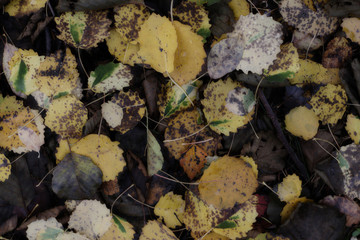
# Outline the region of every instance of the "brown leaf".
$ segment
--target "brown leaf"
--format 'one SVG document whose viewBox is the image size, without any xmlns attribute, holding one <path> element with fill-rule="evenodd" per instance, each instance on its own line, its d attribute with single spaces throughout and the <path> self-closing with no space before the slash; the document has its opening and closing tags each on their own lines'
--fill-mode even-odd
<svg viewBox="0 0 360 240">
<path fill-rule="evenodd" d="M 200 147 L 196 145 L 192 145 L 187 151 L 182 154 L 180 161 L 180 166 L 182 167 L 189 178 L 191 180 L 199 174 L 207 161 L 206 159 L 207 153 Z"/>
<path fill-rule="evenodd" d="M 32 217 L 25 222 L 20 225 L 17 229 L 18 230 L 22 230 L 26 229 L 29 224 L 37 220 L 43 219 L 44 220 L 48 219 L 49 218 L 54 217 L 56 218 L 60 213 L 66 209 L 67 208 L 63 205 L 61 205 L 47 210 L 40 213 L 35 216 Z"/>
<path fill-rule="evenodd" d="M 101 188 L 103 192 L 107 195 L 113 195 L 119 193 L 120 189 L 119 190 L 118 180 L 116 179 L 114 180 L 107 181 L 102 183 Z"/>
<path fill-rule="evenodd" d="M 17 215 L 16 215 L 12 216 L 12 217 L 8 219 L 0 225 L 0 236 L 4 235 L 4 234 L 9 232 L 15 229 L 17 225 L 18 219 Z"/>
<path fill-rule="evenodd" d="M 350 45 L 349 44 L 347 39 L 343 37 L 336 37 L 330 41 L 327 46 L 322 59 L 322 63 L 325 68 L 339 68 L 343 67 L 346 61 L 347 60 L 351 58 L 352 54 L 352 49 Z"/>
</svg>

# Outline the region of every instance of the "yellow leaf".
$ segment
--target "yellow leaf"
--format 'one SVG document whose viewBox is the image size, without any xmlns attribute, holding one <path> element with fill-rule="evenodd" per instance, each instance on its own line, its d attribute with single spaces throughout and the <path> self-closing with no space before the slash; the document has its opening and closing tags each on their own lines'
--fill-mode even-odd
<svg viewBox="0 0 360 240">
<path fill-rule="evenodd" d="M 216 82 L 210 82 L 204 92 L 204 98 L 201 102 L 204 107 L 203 111 L 211 129 L 220 134 L 221 133 L 227 136 L 232 132 L 236 132 L 238 128 L 248 123 L 252 118 L 253 113 L 255 108 L 250 109 L 250 111 L 245 115 L 241 116 L 234 113 L 228 110 L 225 106 L 227 103 L 228 94 L 237 89 L 241 90 L 242 89 L 247 90 L 241 84 L 240 82 L 235 82 L 229 78 L 225 81 L 221 80 Z M 241 108 L 240 104 L 238 108 Z"/>
<path fill-rule="evenodd" d="M 154 220 L 150 220 L 152 221 L 148 221 L 146 225 L 143 227 L 142 232 L 140 236 L 139 240 L 152 240 L 156 239 L 171 240 L 177 240 L 177 239 L 173 232 L 168 228 L 164 225 Z"/>
<path fill-rule="evenodd" d="M 126 164 L 125 160 L 123 156 L 123 150 L 118 147 L 119 142 L 115 141 L 111 141 L 108 137 L 104 135 L 90 134 L 83 138 L 72 146 L 71 147 L 72 152 L 88 157 L 100 168 L 103 174 L 103 181 L 107 181 L 114 180 L 117 176 L 122 171 Z M 66 152 L 65 148 L 62 152 L 57 155 L 58 156 L 65 155 L 70 152 L 70 151 Z"/>
<path fill-rule="evenodd" d="M 346 110 L 347 95 L 344 89 L 339 85 L 336 86 L 332 84 L 327 84 L 319 89 L 314 96 L 310 99 L 309 103 L 312 107 L 312 109 L 322 122 L 322 124 L 336 124 L 338 120 L 342 118 Z"/>
<path fill-rule="evenodd" d="M 228 4 L 229 6 L 232 10 L 234 14 L 235 20 L 237 21 L 240 17 L 241 16 L 245 16 L 249 14 L 250 12 L 250 8 L 249 3 L 245 0 L 231 0 Z"/>
<path fill-rule="evenodd" d="M 201 171 L 205 165 L 207 161 L 206 156 L 207 158 L 207 153 L 200 147 L 196 144 L 194 144 L 187 150 L 182 155 L 180 161 L 180 166 L 182 167 L 189 178 L 191 180 L 197 176 Z"/>
<path fill-rule="evenodd" d="M 77 70 L 77 63 L 75 57 L 71 52 L 69 48 L 67 48 L 65 54 L 61 51 L 58 51 L 57 53 L 50 56 L 46 57 L 39 67 L 36 74 L 35 78 L 36 84 L 41 92 L 50 98 L 55 98 L 58 96 L 74 93 L 78 91 L 81 92 L 82 85 L 80 81 L 79 74 Z M 83 96 L 80 92 L 80 95 L 74 95 L 79 99 Z"/>
<path fill-rule="evenodd" d="M 157 204 L 155 206 L 154 211 L 155 215 L 159 216 L 160 219 L 163 220 L 166 226 L 171 228 L 175 228 L 182 225 L 185 208 L 185 201 L 183 200 L 181 195 L 174 194 L 173 192 L 168 192 L 168 193 L 161 197 Z"/>
<path fill-rule="evenodd" d="M 286 129 L 291 133 L 296 136 L 303 138 L 304 140 L 308 140 L 313 138 L 316 134 L 318 130 L 319 124 L 319 120 L 315 113 L 310 109 L 307 108 L 303 106 L 298 107 L 294 108 L 285 116 L 285 121 Z"/>
<path fill-rule="evenodd" d="M 82 133 L 82 129 L 86 122 L 88 117 L 87 116 L 88 112 L 83 103 L 71 95 L 69 95 L 53 100 L 47 112 L 45 119 L 45 125 L 58 134 L 63 138 L 80 138 Z"/>
<path fill-rule="evenodd" d="M 6 181 L 9 177 L 11 173 L 11 164 L 9 160 L 4 154 L 0 154 L 0 182 L 2 182 Z"/>
<path fill-rule="evenodd" d="M 5 7 L 5 12 L 7 12 L 10 16 L 21 17 L 26 15 L 30 15 L 32 13 L 36 12 L 42 8 L 45 7 L 47 0 L 20 0 L 11 0 Z"/>
<path fill-rule="evenodd" d="M 294 210 L 295 210 L 298 204 L 298 203 L 305 202 L 312 202 L 312 200 L 305 197 L 300 197 L 302 198 L 296 198 L 291 200 L 287 202 L 280 214 L 282 223 L 286 221 Z"/>
<path fill-rule="evenodd" d="M 150 15 L 149 10 L 144 5 L 140 4 L 128 4 L 124 5 L 118 6 L 114 8 L 114 13 L 115 24 L 116 30 L 120 35 L 126 42 L 130 42 L 136 40 L 138 37 L 138 33 L 140 30 L 141 26 Z"/>
<path fill-rule="evenodd" d="M 206 235 L 201 239 L 204 240 L 229 240 L 229 238 L 227 237 L 214 232 L 210 232 L 210 233 Z"/>
<path fill-rule="evenodd" d="M 186 151 L 188 147 L 187 145 L 191 143 L 201 141 L 205 141 L 202 143 L 198 143 L 197 146 L 201 147 L 208 155 L 213 156 L 216 152 L 217 148 L 220 146 L 219 137 L 203 125 L 198 123 L 198 119 L 200 118 L 200 113 L 195 109 L 191 109 L 193 110 L 181 112 L 174 118 L 169 121 L 168 126 L 165 131 L 164 138 L 165 139 L 164 144 L 168 149 L 170 153 L 175 159 L 179 159 L 182 153 Z"/>
<path fill-rule="evenodd" d="M 224 156 L 211 163 L 209 167 L 204 172 L 203 176 L 200 178 L 198 187 L 201 199 L 205 201 L 207 204 L 212 205 L 218 209 L 223 209 L 232 208 L 237 203 L 241 204 L 247 201 L 255 191 L 258 185 L 257 180 L 251 166 L 241 159 L 233 157 Z"/>
<path fill-rule="evenodd" d="M 257 201 L 257 197 L 254 195 L 252 195 L 251 198 L 241 205 L 240 209 L 226 220 L 214 228 L 214 232 L 225 236 L 231 239 L 238 239 L 243 238 L 247 236 L 247 232 L 252 229 L 252 225 L 256 222 L 256 218 L 258 215 L 256 208 Z"/>
<path fill-rule="evenodd" d="M 340 70 L 336 68 L 332 69 L 327 69 L 325 68 L 320 64 L 310 60 L 305 60 L 299 59 L 300 66 L 300 70 L 295 74 L 294 78 L 290 78 L 289 81 L 292 84 L 304 84 L 308 83 L 325 84 L 331 83 L 332 84 L 336 84 L 340 83 L 339 71 Z"/>
<path fill-rule="evenodd" d="M 174 71 L 171 72 L 170 75 L 179 85 L 183 85 L 196 78 L 197 74 L 200 72 L 205 61 L 206 55 L 204 48 L 203 49 L 202 37 L 192 32 L 190 27 L 181 23 L 177 21 L 173 21 L 173 25 L 175 28 L 177 36 L 178 46 L 175 54 Z"/>
<path fill-rule="evenodd" d="M 106 40 L 109 52 L 119 61 L 125 64 L 127 64 L 131 66 L 134 66 L 134 64 L 139 64 L 144 63 L 138 54 L 139 48 L 140 50 L 139 44 L 135 44 L 127 42 L 115 29 L 111 29 L 109 37 Z"/>
<path fill-rule="evenodd" d="M 342 23 L 341 25 L 343 29 L 343 30 L 346 34 L 346 36 L 352 40 L 352 41 L 357 43 L 360 44 L 360 18 L 356 18 L 355 17 L 351 18 L 344 18 Z"/>
<path fill-rule="evenodd" d="M 57 164 L 69 153 L 72 148 L 72 146 L 80 139 L 66 138 L 68 139 L 62 138 L 59 141 L 59 145 L 56 149 L 56 154 L 55 152 L 56 160 L 56 164 Z"/>
<path fill-rule="evenodd" d="M 132 240 L 134 237 L 135 231 L 133 230 L 133 226 L 128 222 L 121 218 L 115 215 L 113 215 L 113 219 L 111 221 L 111 225 L 110 227 L 105 234 L 100 237 L 100 240 Z"/>
<path fill-rule="evenodd" d="M 291 174 L 293 175 L 289 175 L 283 179 L 283 180 L 278 186 L 278 191 L 277 191 L 279 199 L 282 201 L 289 202 L 299 197 L 301 193 L 302 188 L 301 186 L 302 182 L 296 174 Z"/>
<path fill-rule="evenodd" d="M 89 48 L 96 47 L 98 43 L 102 41 L 109 36 L 109 29 L 111 22 L 111 20 L 107 18 L 108 11 L 92 11 L 90 12 L 79 11 L 75 12 L 67 12 L 60 15 L 60 17 L 56 17 L 55 21 L 57 25 L 57 29 L 60 31 L 60 35 L 57 36 L 59 39 L 76 48 L 88 49 Z"/>
<path fill-rule="evenodd" d="M 354 142 L 355 144 L 359 144 L 360 142 L 360 118 L 352 114 L 348 114 L 345 128 L 347 131 L 350 137 Z"/>
<path fill-rule="evenodd" d="M 257 163 L 256 165 L 255 160 L 251 157 L 245 156 L 241 156 L 241 159 L 245 161 L 245 162 L 251 166 L 256 178 L 258 177 L 258 172 Z"/>
<path fill-rule="evenodd" d="M 215 209 L 214 206 L 210 206 L 205 203 L 189 190 L 185 195 L 185 200 L 186 204 L 185 206 L 184 223 L 187 229 L 191 230 L 191 236 L 196 239 L 200 238 L 204 235 L 211 229 L 220 223 L 220 219 L 223 217 L 219 210 Z"/>
<path fill-rule="evenodd" d="M 178 45 L 176 31 L 174 27 L 170 21 L 166 17 L 162 17 L 154 13 L 144 22 L 144 23 L 141 27 L 138 40 L 140 44 L 140 49 L 138 53 L 144 61 L 145 64 L 148 64 L 157 71 L 161 73 L 170 72 L 174 71 L 174 65 L 175 53 Z"/>
</svg>

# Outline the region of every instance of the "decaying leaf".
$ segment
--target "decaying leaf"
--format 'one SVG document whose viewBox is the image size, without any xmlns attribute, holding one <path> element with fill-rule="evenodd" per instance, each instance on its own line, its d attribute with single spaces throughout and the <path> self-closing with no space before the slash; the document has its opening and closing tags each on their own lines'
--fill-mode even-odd
<svg viewBox="0 0 360 240">
<path fill-rule="evenodd" d="M 243 238 L 247 236 L 247 232 L 252 229 L 252 225 L 256 222 L 256 218 L 258 215 L 256 208 L 257 201 L 257 197 L 253 194 L 250 199 L 243 203 L 238 211 L 226 220 L 215 227 L 213 231 L 218 234 L 223 235 L 231 239 L 238 239 Z"/>
<path fill-rule="evenodd" d="M 155 174 L 160 170 L 162 169 L 164 163 L 164 159 L 163 155 L 161 151 L 161 147 L 157 140 L 152 133 L 148 129 L 147 134 L 147 145 L 148 143 L 147 150 L 147 171 L 149 176 L 151 176 Z"/>
<path fill-rule="evenodd" d="M 113 213 L 113 217 L 111 221 L 111 225 L 105 234 L 100 237 L 100 240 L 132 240 L 134 237 L 135 232 L 132 225 L 128 222 L 125 220 L 114 214 Z"/>
<path fill-rule="evenodd" d="M 113 55 L 114 55 L 117 60 L 125 64 L 127 64 L 131 66 L 134 66 L 134 64 L 139 64 L 144 63 L 138 54 L 140 47 L 141 46 L 137 43 L 130 43 L 128 42 L 123 38 L 121 36 L 115 29 L 111 29 L 109 37 L 106 40 L 109 52 Z"/>
<path fill-rule="evenodd" d="M 232 208 L 236 203 L 241 204 L 247 201 L 255 191 L 258 185 L 257 180 L 251 166 L 240 158 L 224 156 L 211 163 L 209 167 L 204 172 L 203 176 L 200 178 L 198 187 L 201 199 L 208 204 L 213 206 L 218 209 L 223 209 Z"/>
<path fill-rule="evenodd" d="M 304 84 L 308 83 L 325 84 L 331 83 L 332 84 L 336 84 L 340 83 L 339 70 L 338 68 L 330 69 L 325 68 L 320 64 L 310 60 L 305 60 L 299 59 L 300 66 L 300 70 L 295 74 L 294 78 L 289 79 L 290 84 Z"/>
<path fill-rule="evenodd" d="M 175 7 L 173 10 L 173 14 L 174 16 L 179 18 L 180 22 L 191 26 L 192 31 L 200 35 L 205 39 L 210 36 L 211 32 L 210 31 L 211 23 L 210 25 L 210 20 L 208 16 L 208 12 L 205 9 L 201 4 L 197 4 L 193 1 L 183 1 Z"/>
<path fill-rule="evenodd" d="M 185 93 L 177 86 L 172 84 L 170 81 L 165 85 L 163 85 L 161 94 L 159 96 L 158 107 L 161 115 L 165 118 L 169 117 L 178 111 L 183 110 L 191 106 L 190 100 L 193 101 L 196 99 L 197 93 L 198 88 L 202 85 L 202 81 L 199 80 L 194 82 L 186 84 L 181 86 Z M 187 95 L 186 97 L 185 92 Z"/>
<path fill-rule="evenodd" d="M 241 116 L 245 116 L 252 112 L 253 112 L 255 105 L 255 97 L 253 93 L 250 89 L 242 87 L 236 87 L 236 88 L 228 92 L 228 95 L 227 95 L 225 108 L 229 111 L 237 115 Z"/>
<path fill-rule="evenodd" d="M 139 34 L 138 42 L 140 43 L 140 49 L 138 52 L 139 55 L 143 60 L 145 64 L 149 64 L 152 68 L 161 73 L 171 73 L 174 69 L 174 65 L 175 53 L 178 45 L 177 41 L 177 37 L 175 28 L 169 20 L 165 17 L 153 13 L 144 23 L 141 27 Z"/>
<path fill-rule="evenodd" d="M 228 100 L 229 94 L 236 89 L 240 89 L 244 88 L 240 82 L 235 82 L 229 78 L 225 81 L 221 80 L 216 82 L 210 82 L 204 92 L 204 98 L 201 102 L 204 107 L 203 111 L 211 129 L 218 133 L 221 133 L 228 136 L 232 132 L 236 132 L 238 128 L 246 124 L 251 120 L 254 109 L 250 112 L 243 116 L 235 114 L 227 109 L 225 106 L 230 99 Z M 242 108 L 241 104 L 238 105 L 239 109 Z M 241 111 L 244 113 L 246 111 Z"/>
<path fill-rule="evenodd" d="M 53 100 L 47 112 L 45 119 L 45 125 L 55 132 L 60 135 L 64 138 L 80 138 L 82 133 L 82 129 L 85 124 L 87 120 L 87 116 L 88 112 L 83 103 L 71 95 L 69 95 L 59 98 Z"/>
<path fill-rule="evenodd" d="M 74 153 L 68 153 L 65 157 L 55 168 L 53 172 L 52 186 L 52 190 L 61 198 L 72 199 L 78 199 L 91 198 L 96 192 L 101 184 L 102 180 L 102 173 L 100 169 L 94 164 L 90 158 L 85 156 Z"/>
<path fill-rule="evenodd" d="M 346 62 L 346 61 L 350 59 L 352 55 L 352 49 L 348 41 L 345 37 L 335 37 L 335 38 L 331 40 L 328 44 L 324 53 L 322 57 L 322 65 L 326 68 L 339 68 L 343 67 Z"/>
<path fill-rule="evenodd" d="M 292 42 L 296 48 L 300 50 L 313 51 L 323 46 L 324 42 L 321 37 L 312 36 L 311 34 L 300 32 L 299 30 L 295 30 L 294 29 Z"/>
<path fill-rule="evenodd" d="M 288 202 L 297 198 L 300 196 L 302 188 L 301 186 L 302 182 L 296 174 L 291 174 L 293 175 L 289 175 L 283 179 L 283 180 L 278 186 L 278 188 L 277 193 L 280 200 L 283 201 Z"/>
<path fill-rule="evenodd" d="M 116 63 L 110 62 L 110 63 L 98 66 L 95 70 L 91 72 L 88 80 L 88 84 L 94 92 L 99 93 L 106 93 L 112 90 L 121 90 L 125 87 L 128 87 L 130 81 L 133 77 L 130 67 L 122 64 L 123 63 Z"/>
<path fill-rule="evenodd" d="M 44 240 L 55 239 L 57 240 L 62 238 L 58 236 L 66 232 L 61 228 L 48 227 L 45 229 L 41 229 L 36 235 L 36 240 Z"/>
<path fill-rule="evenodd" d="M 5 12 L 7 12 L 10 16 L 21 17 L 27 15 L 29 15 L 37 11 L 44 7 L 47 2 L 47 0 L 35 0 L 37 1 L 28 0 L 22 1 L 24 0 L 11 0 L 5 7 Z"/>
<path fill-rule="evenodd" d="M 337 18 L 328 16 L 327 12 L 319 7 L 314 11 L 307 6 L 302 0 L 285 0 L 281 2 L 280 8 L 280 12 L 286 22 L 290 25 L 295 27 L 304 33 L 309 33 L 313 35 L 322 36 L 327 35 L 333 32 L 337 27 Z"/>
<path fill-rule="evenodd" d="M 360 19 L 355 17 L 353 18 L 344 18 L 342 23 L 341 25 L 343 29 L 343 30 L 346 34 L 346 36 L 354 42 L 360 44 L 360 26 L 359 28 L 360 23 Z"/>
<path fill-rule="evenodd" d="M 281 218 L 281 222 L 283 223 L 284 222 L 290 217 L 291 213 L 295 210 L 299 203 L 312 202 L 312 200 L 305 197 L 300 197 L 302 198 L 295 198 L 287 202 L 283 209 L 282 210 L 280 214 Z"/>
<path fill-rule="evenodd" d="M 322 122 L 322 124 L 336 124 L 338 120 L 342 118 L 346 110 L 347 95 L 344 89 L 339 85 L 327 84 L 319 89 L 319 91 L 310 99 L 309 103 L 312 107 L 312 109 Z"/>
<path fill-rule="evenodd" d="M 127 5 L 122 5 L 114 7 L 114 14 L 115 24 L 116 30 L 120 35 L 126 42 L 132 42 L 138 38 L 138 33 L 140 30 L 141 26 L 150 15 L 149 10 L 144 5 L 140 4 L 125 4 Z"/>
<path fill-rule="evenodd" d="M 164 144 L 168 149 L 171 155 L 176 159 L 180 159 L 182 153 L 188 149 L 187 145 L 196 142 L 202 142 L 196 145 L 199 146 L 210 156 L 214 155 L 216 151 L 219 146 L 219 136 L 216 136 L 212 131 L 202 124 L 198 124 L 198 122 L 200 115 L 197 109 L 192 109 L 187 111 L 181 112 L 174 118 L 169 121 L 167 129 L 165 130 L 164 139 Z"/>
<path fill-rule="evenodd" d="M 42 117 L 40 115 L 37 110 L 33 110 L 28 107 L 24 107 L 21 101 L 16 100 L 16 96 L 10 96 L 3 98 L 0 94 L 0 119 L 3 121 L 0 121 L 0 146 L 8 150 L 14 151 L 16 153 L 20 153 L 32 151 L 40 152 L 40 148 L 44 143 L 44 136 L 45 128 Z"/>
<path fill-rule="evenodd" d="M 89 238 L 88 238 L 83 235 L 77 233 L 71 232 L 66 232 L 59 234 L 56 238 L 56 240 L 89 240 Z"/>
<path fill-rule="evenodd" d="M 177 239 L 173 232 L 167 227 L 161 223 L 155 220 L 150 220 L 152 221 L 148 221 L 144 227 L 142 228 L 142 232 L 140 236 L 139 240 L 147 240 L 160 239 L 173 240 L 177 240 Z"/>
<path fill-rule="evenodd" d="M 4 154 L 0 154 L 0 182 L 2 182 L 6 181 L 9 177 L 11 173 L 11 164 L 9 160 Z"/>
<path fill-rule="evenodd" d="M 263 70 L 268 68 L 274 61 L 277 55 L 280 51 L 280 46 L 282 42 L 282 25 L 271 17 L 267 17 L 266 15 L 256 14 L 249 13 L 249 15 L 240 17 L 234 27 L 234 31 L 228 34 L 228 38 L 235 38 L 242 43 L 239 44 L 244 46 L 242 58 L 235 69 L 244 71 L 246 74 L 250 71 L 254 73 L 261 74 Z"/>
<path fill-rule="evenodd" d="M 108 11 L 90 11 L 86 12 L 82 11 L 77 12 L 67 12 L 60 15 L 60 17 L 56 17 L 55 21 L 57 25 L 57 29 L 60 31 L 60 35 L 57 36 L 59 39 L 76 48 L 87 49 L 92 47 L 96 47 L 98 43 L 102 41 L 109 36 L 109 29 L 111 22 L 107 17 Z"/>
<path fill-rule="evenodd" d="M 296 136 L 303 138 L 305 140 L 309 140 L 313 138 L 316 134 L 318 130 L 319 124 L 319 119 L 314 112 L 306 107 L 302 106 L 294 108 L 285 116 L 285 121 L 286 129 L 291 133 Z"/>
<path fill-rule="evenodd" d="M 188 150 L 181 155 L 180 161 L 180 165 L 184 170 L 190 180 L 194 179 L 201 171 L 205 165 L 207 161 L 206 156 L 207 158 L 207 153 L 199 146 L 197 144 L 193 144 Z"/>
<path fill-rule="evenodd" d="M 54 217 L 52 217 L 46 220 L 37 220 L 29 224 L 26 232 L 27 238 L 30 240 L 36 240 L 37 238 L 37 234 L 42 230 L 46 230 L 44 229 L 50 228 L 63 229 L 63 228 L 62 224 L 57 221 Z"/>
<path fill-rule="evenodd" d="M 360 144 L 360 118 L 352 114 L 348 114 L 345 128 L 347 131 L 350 137 L 354 142 L 356 144 Z"/>
<path fill-rule="evenodd" d="M 108 230 L 111 225 L 112 218 L 109 209 L 103 204 L 96 200 L 83 200 L 76 208 L 70 217 L 69 224 L 69 228 L 75 229 L 79 233 L 83 234 L 89 238 L 93 240 L 99 239 Z"/>
<path fill-rule="evenodd" d="M 113 129 L 120 132 L 120 133 L 124 133 L 135 127 L 145 114 L 145 102 L 139 95 L 136 91 L 130 90 L 126 92 L 122 91 L 114 95 L 110 101 L 102 105 L 102 113 L 104 118 Z"/>
<path fill-rule="evenodd" d="M 234 15 L 236 22 L 240 17 L 241 16 L 245 16 L 249 14 L 250 12 L 250 7 L 249 3 L 245 0 L 231 0 L 228 4 L 229 6 L 232 10 L 234 14 Z"/>
<path fill-rule="evenodd" d="M 155 215 L 159 216 L 160 219 L 164 221 L 165 225 L 170 228 L 175 228 L 182 225 L 185 208 L 185 201 L 183 200 L 181 195 L 174 194 L 173 192 L 168 192 L 168 193 L 161 197 L 159 201 L 155 206 L 154 211 Z"/>
<path fill-rule="evenodd" d="M 175 21 L 172 23 L 175 28 L 177 36 L 178 45 L 176 50 L 174 64 L 174 71 L 170 72 L 169 76 L 170 75 L 174 81 L 181 85 L 187 84 L 192 80 L 194 80 L 201 70 L 203 65 L 205 61 L 206 55 L 203 45 L 201 36 L 198 35 L 191 31 L 190 27 L 181 23 L 177 21 Z"/>
</svg>

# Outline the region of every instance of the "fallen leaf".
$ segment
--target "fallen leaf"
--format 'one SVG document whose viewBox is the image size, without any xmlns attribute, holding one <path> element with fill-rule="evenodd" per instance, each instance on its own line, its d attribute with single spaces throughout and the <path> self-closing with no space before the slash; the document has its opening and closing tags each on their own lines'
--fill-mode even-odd
<svg viewBox="0 0 360 240">
<path fill-rule="evenodd" d="M 317 37 L 312 35 L 313 34 L 304 33 L 298 30 L 294 30 L 293 35 L 293 39 L 292 41 L 295 47 L 300 50 L 313 51 L 318 49 L 325 44 L 321 37 Z"/>
<path fill-rule="evenodd" d="M 0 154 L 0 180 L 1 182 L 5 182 L 9 177 L 11 173 L 11 164 L 9 160 L 4 154 Z"/>
<path fill-rule="evenodd" d="M 171 230 L 164 225 L 154 220 L 150 220 L 152 221 L 147 221 L 146 225 L 142 228 L 142 232 L 140 236 L 139 240 L 146 240 L 161 239 L 172 240 L 176 240 L 178 239 Z"/>
<path fill-rule="evenodd" d="M 345 128 L 348 133 L 350 137 L 354 142 L 356 144 L 360 144 L 360 118 L 352 114 L 348 114 L 347 116 L 347 120 Z"/>
<path fill-rule="evenodd" d="M 108 11 L 87 11 L 89 12 L 81 11 L 76 12 L 70 12 L 62 13 L 60 17 L 56 17 L 55 20 L 57 27 L 61 34 L 57 36 L 59 39 L 76 48 L 86 49 L 96 47 L 98 43 L 102 41 L 109 36 L 109 29 L 111 22 L 107 17 Z"/>
<path fill-rule="evenodd" d="M 6 5 L 4 11 L 8 13 L 11 17 L 12 16 L 19 18 L 26 15 L 29 15 L 39 10 L 44 7 L 47 2 L 46 0 L 39 0 L 35 1 L 29 0 L 22 1 L 24 0 L 12 0 L 11 2 Z"/>
<path fill-rule="evenodd" d="M 149 176 L 152 176 L 162 169 L 164 163 L 164 159 L 163 155 L 161 151 L 161 147 L 157 140 L 151 132 L 149 129 L 147 132 L 147 145 L 148 143 L 147 150 L 147 172 Z"/>
<path fill-rule="evenodd" d="M 204 172 L 202 177 L 200 178 L 198 187 L 201 199 L 208 204 L 213 206 L 218 209 L 223 209 L 232 208 L 236 203 L 241 204 L 247 201 L 255 191 L 258 185 L 257 180 L 251 166 L 240 158 L 224 156 L 211 163 L 209 167 Z"/>
<path fill-rule="evenodd" d="M 89 240 L 89 238 L 87 238 L 84 236 L 80 234 L 71 232 L 66 232 L 59 234 L 56 238 L 56 240 Z"/>
<path fill-rule="evenodd" d="M 43 229 L 38 232 L 36 238 L 36 240 L 44 240 L 55 239 L 57 240 L 60 234 L 64 233 L 64 230 L 60 228 L 48 227 L 45 229 Z"/>
<path fill-rule="evenodd" d="M 284 223 L 290 216 L 294 210 L 295 210 L 299 203 L 312 202 L 312 200 L 305 197 L 300 197 L 302 198 L 295 198 L 287 202 L 283 209 L 282 210 L 280 214 L 281 218 L 281 222 Z"/>
<path fill-rule="evenodd" d="M 185 152 L 181 155 L 180 162 L 179 162 L 181 167 L 182 167 L 189 178 L 191 180 L 195 178 L 198 174 L 200 174 L 207 161 L 206 156 L 207 158 L 207 154 L 201 147 L 194 144 Z"/>
<path fill-rule="evenodd" d="M 249 14 L 250 12 L 250 7 L 249 3 L 245 0 L 231 0 L 228 4 L 229 6 L 232 10 L 234 14 L 234 15 L 236 22 L 240 17 L 241 16 L 245 16 Z"/>
<path fill-rule="evenodd" d="M 183 200 L 181 195 L 174 194 L 173 192 L 168 192 L 168 193 L 161 197 L 159 201 L 155 206 L 154 210 L 154 214 L 158 216 L 161 220 L 163 220 L 166 226 L 170 228 L 175 228 L 182 225 L 185 208 L 185 201 Z"/>
<path fill-rule="evenodd" d="M 292 174 L 285 177 L 282 182 L 278 185 L 278 188 L 277 193 L 280 200 L 283 201 L 288 202 L 295 199 L 299 197 L 301 193 L 302 187 L 301 185 L 302 183 L 298 176 L 296 174 Z"/>
<path fill-rule="evenodd" d="M 341 26 L 346 34 L 347 38 L 351 39 L 352 41 L 357 43 L 360 44 L 360 27 L 359 29 L 360 19 L 358 18 L 344 18 L 342 23 Z"/>
<path fill-rule="evenodd" d="M 62 224 L 57 221 L 54 217 L 52 217 L 46 220 L 37 220 L 29 224 L 27 229 L 26 231 L 26 235 L 29 240 L 35 240 L 37 239 L 37 235 L 41 230 L 45 230 L 48 228 L 63 229 L 63 228 Z"/>
<path fill-rule="evenodd" d="M 352 48 L 351 48 L 347 39 L 343 37 L 335 37 L 335 38 L 331 40 L 328 44 L 324 53 L 322 57 L 322 65 L 326 68 L 342 68 L 349 59 L 351 58 L 352 54 Z"/>
<path fill-rule="evenodd" d="M 130 240 L 134 239 L 134 236 L 135 232 L 132 225 L 128 222 L 120 217 L 114 214 L 113 213 L 113 217 L 111 221 L 111 225 L 105 234 L 100 237 L 100 240 Z"/>
<path fill-rule="evenodd" d="M 317 133 L 319 125 L 319 119 L 314 112 L 306 107 L 302 106 L 298 106 L 300 107 L 293 108 L 285 117 L 285 122 L 286 128 L 289 132 L 295 136 L 303 138 L 305 140 L 309 140 L 313 138 Z"/>
</svg>

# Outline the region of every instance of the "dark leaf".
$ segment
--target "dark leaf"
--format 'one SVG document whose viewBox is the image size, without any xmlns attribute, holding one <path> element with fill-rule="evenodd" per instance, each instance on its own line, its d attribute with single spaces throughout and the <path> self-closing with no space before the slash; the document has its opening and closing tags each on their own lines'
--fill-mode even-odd
<svg viewBox="0 0 360 240">
<path fill-rule="evenodd" d="M 59 12 L 74 11 L 75 11 L 98 10 L 110 8 L 123 4 L 136 3 L 143 3 L 143 0 L 94 0 L 90 1 L 84 0 L 60 0 L 56 8 Z"/>
</svg>

